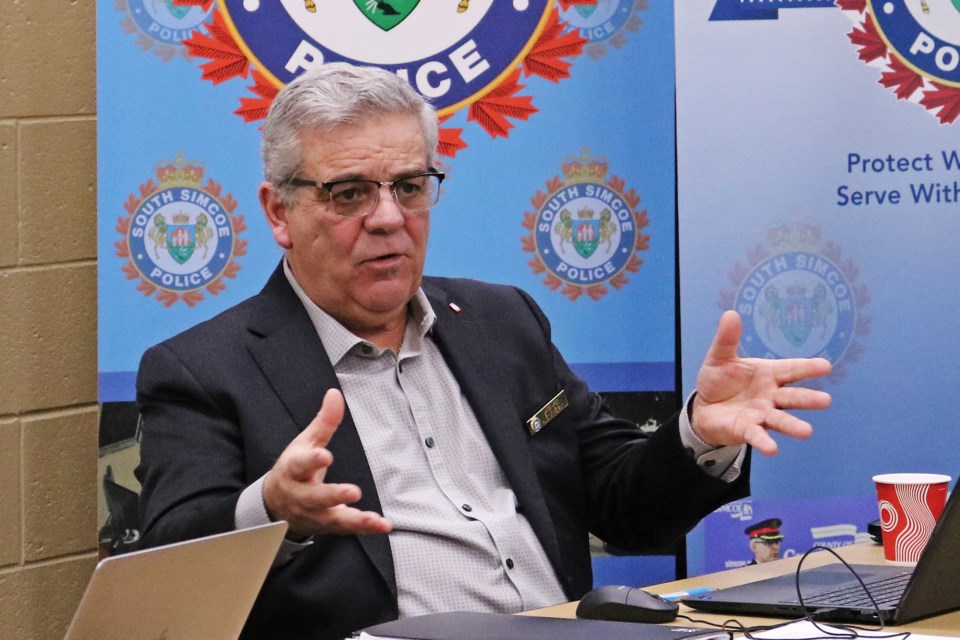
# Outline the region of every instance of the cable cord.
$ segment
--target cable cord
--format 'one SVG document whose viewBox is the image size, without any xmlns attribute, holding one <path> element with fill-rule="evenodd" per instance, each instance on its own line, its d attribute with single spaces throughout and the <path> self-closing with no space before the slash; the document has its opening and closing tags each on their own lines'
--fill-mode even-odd
<svg viewBox="0 0 960 640">
<path fill-rule="evenodd" d="M 852 640 L 862 638 L 893 640 L 906 640 L 911 636 L 911 632 L 881 633 L 885 628 L 884 620 L 877 603 L 862 579 L 853 568 L 831 548 L 815 545 L 802 555 L 795 573 L 795 584 L 797 599 L 801 607 L 806 610 L 801 590 L 800 575 L 803 563 L 810 554 L 817 551 L 827 551 L 837 558 L 850 572 L 856 579 L 868 597 L 876 613 L 879 624 L 874 628 L 830 622 L 831 627 L 822 626 L 817 620 L 832 610 L 810 611 L 806 616 L 768 625 L 747 626 L 735 619 L 729 619 L 719 624 L 681 614 L 677 617 L 696 624 L 724 630 L 731 634 L 740 632 L 749 640 L 761 640 L 755 634 L 773 630 L 798 622 L 809 621 L 822 635 L 794 638 L 790 640 Z"/>
</svg>

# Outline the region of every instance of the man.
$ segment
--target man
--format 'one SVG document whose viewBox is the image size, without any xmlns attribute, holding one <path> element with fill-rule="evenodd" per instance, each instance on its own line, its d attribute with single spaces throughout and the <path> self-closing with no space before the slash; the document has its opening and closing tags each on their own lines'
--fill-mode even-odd
<svg viewBox="0 0 960 640">
<path fill-rule="evenodd" d="M 754 558 L 747 565 L 751 565 L 769 562 L 778 559 L 780 555 L 780 545 L 785 536 L 781 532 L 782 521 L 777 518 L 770 518 L 748 526 L 743 532 L 749 537 L 749 546 Z"/>
<path fill-rule="evenodd" d="M 716 506 L 748 494 L 749 446 L 773 455 L 777 446 L 767 430 L 807 438 L 812 427 L 784 410 L 827 407 L 827 393 L 783 385 L 830 372 L 826 360 L 743 361 L 736 356 L 741 322 L 734 312 L 725 313 L 698 379 L 697 392 L 682 413 L 647 439 L 630 423 L 615 419 L 568 367 L 551 343 L 549 324 L 530 296 L 513 287 L 422 276 L 430 218 L 443 176 L 433 170 L 438 125 L 434 112 L 406 82 L 383 70 L 325 63 L 281 89 L 264 124 L 262 206 L 284 258 L 260 294 L 145 353 L 137 382 L 142 417 L 141 508 L 143 540 L 151 546 L 275 520 L 289 521 L 289 534 L 248 621 L 243 638 L 336 638 L 377 622 L 438 610 L 520 611 L 578 598 L 592 586 L 588 531 L 621 548 L 661 545 L 677 540 Z"/>
</svg>

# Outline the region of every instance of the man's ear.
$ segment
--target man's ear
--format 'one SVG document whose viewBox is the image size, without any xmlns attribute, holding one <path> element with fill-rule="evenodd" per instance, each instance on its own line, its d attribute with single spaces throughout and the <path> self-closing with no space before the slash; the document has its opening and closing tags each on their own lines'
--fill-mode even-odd
<svg viewBox="0 0 960 640">
<path fill-rule="evenodd" d="M 272 183 L 264 181 L 259 187 L 258 195 L 267 220 L 276 242 L 285 249 L 289 249 L 292 245 L 290 237 L 288 219 L 289 208 L 281 201 L 277 188 Z"/>
</svg>

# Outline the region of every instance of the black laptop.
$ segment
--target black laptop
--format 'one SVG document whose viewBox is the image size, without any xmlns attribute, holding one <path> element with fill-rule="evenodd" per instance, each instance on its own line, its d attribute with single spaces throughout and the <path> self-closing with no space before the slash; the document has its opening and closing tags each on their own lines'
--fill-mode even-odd
<svg viewBox="0 0 960 640">
<path fill-rule="evenodd" d="M 838 562 L 801 571 L 799 575 L 799 586 L 803 606 L 798 599 L 796 573 L 714 591 L 698 596 L 681 599 L 683 603 L 697 610 L 714 613 L 795 618 L 816 613 L 817 619 L 856 622 L 878 622 L 878 613 L 860 584 L 843 563 Z M 943 512 L 916 566 L 878 565 L 851 565 L 867 586 L 879 609 L 879 615 L 885 623 L 899 624 L 960 608 L 960 493 L 956 490 L 951 493 Z"/>
</svg>

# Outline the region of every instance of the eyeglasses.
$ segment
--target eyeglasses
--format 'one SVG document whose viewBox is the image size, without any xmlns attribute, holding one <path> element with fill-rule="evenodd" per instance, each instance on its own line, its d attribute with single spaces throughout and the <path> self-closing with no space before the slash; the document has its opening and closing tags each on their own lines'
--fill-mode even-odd
<svg viewBox="0 0 960 640">
<path fill-rule="evenodd" d="M 444 173 L 431 171 L 412 175 L 385 182 L 363 179 L 351 179 L 328 182 L 312 181 L 294 177 L 285 180 L 281 184 L 315 187 L 321 201 L 329 204 L 336 215 L 350 218 L 363 217 L 373 212 L 378 205 L 381 187 L 388 186 L 397 205 L 406 213 L 419 213 L 427 211 L 438 202 L 440 194 L 440 184 L 445 177 Z"/>
</svg>

